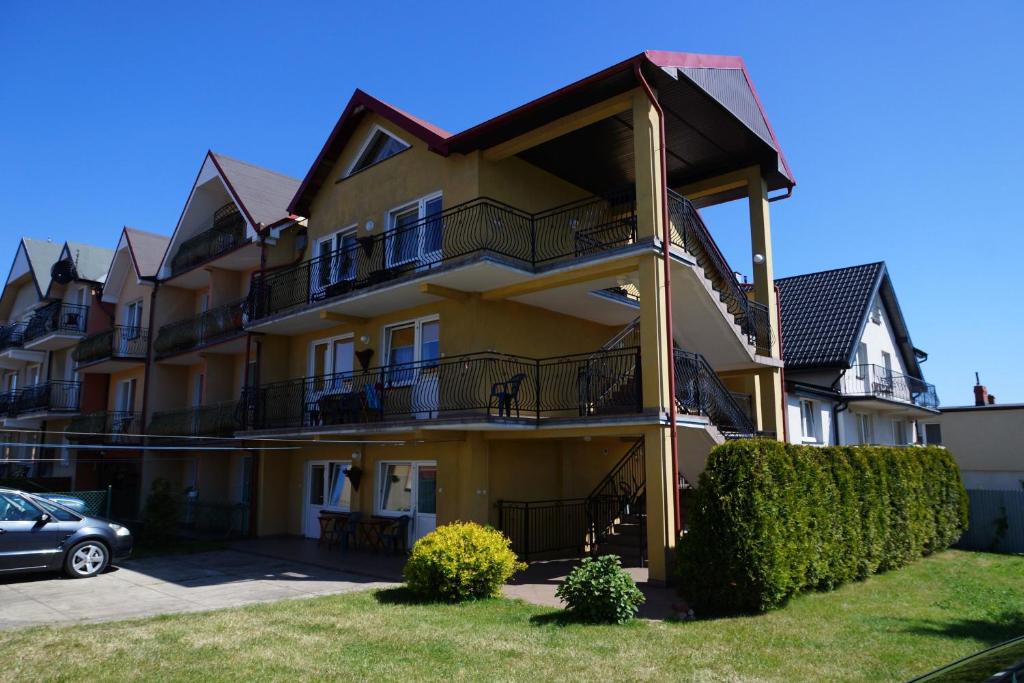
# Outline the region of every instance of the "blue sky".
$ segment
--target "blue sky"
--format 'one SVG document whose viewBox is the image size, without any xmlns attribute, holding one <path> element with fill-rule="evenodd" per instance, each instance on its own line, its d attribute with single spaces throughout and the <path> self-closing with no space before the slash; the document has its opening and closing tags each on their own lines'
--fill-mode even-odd
<svg viewBox="0 0 1024 683">
<path fill-rule="evenodd" d="M 1024 312 L 1018 284 L 1024 236 L 1020 199 L 1024 185 L 1024 139 L 1019 130 L 1024 97 L 1020 43 L 1024 2 L 973 3 L 696 3 L 692 2 L 342 3 L 185 2 L 163 3 L 4 3 L 0 15 L 0 269 L 12 261 L 17 236 L 80 240 L 113 247 L 122 224 L 170 233 L 208 147 L 298 177 L 304 175 L 354 88 L 360 88 L 451 131 L 458 131 L 647 48 L 743 55 L 799 183 L 793 198 L 772 205 L 777 276 L 885 259 L 916 344 L 931 354 L 923 368 L 947 405 L 969 403 L 975 370 L 1001 402 L 1024 401 L 1024 374 L 1015 348 L 1024 336 Z M 749 237 L 741 205 L 709 211 L 706 217 L 729 260 L 741 270 L 749 261 Z"/>
</svg>

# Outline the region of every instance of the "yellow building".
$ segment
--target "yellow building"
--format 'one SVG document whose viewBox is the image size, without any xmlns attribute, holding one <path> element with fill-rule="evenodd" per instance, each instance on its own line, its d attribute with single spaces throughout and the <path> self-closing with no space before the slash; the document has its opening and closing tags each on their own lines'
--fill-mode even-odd
<svg viewBox="0 0 1024 683">
<path fill-rule="evenodd" d="M 652 580 L 665 580 L 681 521 L 679 483 L 695 484 L 711 447 L 728 437 L 784 431 L 768 194 L 786 194 L 795 184 L 741 59 L 648 51 L 460 133 L 452 135 L 357 90 L 287 208 L 289 222 L 257 229 L 263 257 L 254 264 L 244 323 L 251 369 L 243 396 L 239 435 L 253 448 L 255 532 L 317 536 L 322 509 L 407 519 L 410 542 L 445 521 L 472 520 L 498 525 L 530 558 L 591 548 L 630 546 L 646 554 Z M 748 204 L 753 287 L 741 287 L 696 209 L 734 199 Z M 261 450 L 269 437 L 302 447 L 291 451 Z M 230 297 L 240 293 L 242 279 L 228 278 Z"/>
</svg>

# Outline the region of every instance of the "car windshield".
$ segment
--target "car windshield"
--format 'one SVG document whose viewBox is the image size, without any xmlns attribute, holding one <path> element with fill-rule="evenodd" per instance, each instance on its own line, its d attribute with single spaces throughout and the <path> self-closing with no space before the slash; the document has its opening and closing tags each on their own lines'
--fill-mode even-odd
<svg viewBox="0 0 1024 683">
<path fill-rule="evenodd" d="M 911 683 L 963 683 L 981 681 L 1013 683 L 1024 679 L 1024 636 L 973 655 L 922 677 L 914 679 Z"/>
<path fill-rule="evenodd" d="M 33 501 L 40 506 L 55 519 L 59 521 L 77 521 L 82 518 L 69 510 L 50 500 L 37 498 Z"/>
<path fill-rule="evenodd" d="M 5 521 L 33 521 L 38 520 L 42 513 L 40 509 L 21 496 L 16 494 L 0 493 L 0 520 Z"/>
</svg>

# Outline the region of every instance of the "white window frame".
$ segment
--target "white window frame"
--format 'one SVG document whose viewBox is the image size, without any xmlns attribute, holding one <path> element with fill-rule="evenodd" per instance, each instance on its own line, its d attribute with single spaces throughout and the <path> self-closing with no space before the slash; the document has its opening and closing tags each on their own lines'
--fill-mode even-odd
<svg viewBox="0 0 1024 683">
<path fill-rule="evenodd" d="M 893 441 L 894 445 L 906 445 L 910 444 L 908 425 L 907 421 L 902 419 L 892 419 L 892 425 Z M 899 430 L 903 430 L 902 438 L 900 438 Z"/>
<path fill-rule="evenodd" d="M 42 365 L 38 363 L 34 363 L 26 366 L 24 375 L 25 379 L 25 387 L 35 386 L 41 383 L 43 378 Z M 34 381 L 29 381 L 30 379 L 34 379 Z"/>
<path fill-rule="evenodd" d="M 378 124 L 374 124 L 356 154 L 347 166 L 342 179 L 350 177 L 355 172 L 355 168 L 378 133 L 382 133 L 404 145 L 406 147 L 402 151 L 408 150 L 412 146 L 407 141 Z M 392 157 L 387 157 L 382 160 L 369 165 L 359 170 L 363 170 Z"/>
<path fill-rule="evenodd" d="M 410 373 L 409 379 L 400 381 L 388 380 L 389 386 L 406 386 L 412 384 L 415 380 L 415 376 L 420 368 L 416 364 L 422 361 L 422 325 L 434 322 L 440 324 L 440 316 L 436 314 L 428 316 L 402 321 L 387 325 L 382 328 L 381 350 L 383 350 L 382 363 L 387 367 L 391 367 L 390 356 L 390 332 L 396 329 L 410 326 L 414 326 L 414 346 L 412 363 L 416 369 Z M 438 340 L 440 346 L 440 330 L 439 328 Z M 439 359 L 441 354 L 439 349 Z"/>
<path fill-rule="evenodd" d="M 874 424 L 873 414 L 869 413 L 860 413 L 854 412 L 857 428 L 858 442 L 863 445 L 869 445 L 875 443 Z"/>
<path fill-rule="evenodd" d="M 115 403 L 114 410 L 124 412 L 135 412 L 135 406 L 137 387 L 137 378 L 129 378 L 118 382 L 115 394 Z M 121 399 L 126 395 L 130 396 L 131 400 L 129 405 L 125 405 L 125 401 Z"/>
<path fill-rule="evenodd" d="M 122 337 L 123 340 L 129 340 L 136 339 L 141 333 L 143 314 L 143 298 L 137 299 L 126 303 L 122 312 L 122 325 L 126 332 Z M 138 312 L 137 315 L 128 315 L 133 310 Z"/>
<path fill-rule="evenodd" d="M 860 380 L 866 380 L 868 372 L 867 365 L 869 365 L 867 344 L 863 341 L 858 343 L 858 348 L 856 356 L 856 378 Z"/>
<path fill-rule="evenodd" d="M 354 261 L 351 274 L 340 274 L 340 249 L 339 238 L 350 235 L 358 236 L 359 223 L 354 223 L 329 233 L 314 238 L 314 259 L 320 259 L 318 268 L 323 269 L 325 261 L 328 265 L 328 275 L 326 283 L 320 281 L 320 275 L 322 271 L 318 271 L 314 286 L 318 288 L 325 288 L 343 281 L 351 281 L 355 279 L 357 274 Z M 327 254 L 321 252 L 321 246 L 330 240 L 331 247 Z"/>
<path fill-rule="evenodd" d="M 816 403 L 811 399 L 806 399 L 799 399 L 801 422 L 802 441 L 808 443 L 817 443 L 819 440 L 817 427 L 816 410 Z"/>
<path fill-rule="evenodd" d="M 428 253 L 424 251 L 425 247 L 425 232 L 426 224 L 422 222 L 426 217 L 426 206 L 429 202 L 440 198 L 443 213 L 444 208 L 443 191 L 440 190 L 404 203 L 388 210 L 385 216 L 384 246 L 385 250 L 385 265 L 389 268 L 399 266 L 424 260 Z M 404 213 L 414 208 L 417 210 L 417 222 L 421 223 L 416 236 L 416 252 L 413 257 L 406 259 L 396 258 L 393 239 L 397 214 Z"/>
<path fill-rule="evenodd" d="M 331 375 L 336 373 L 337 371 L 334 367 L 333 345 L 339 341 L 350 341 L 354 340 L 354 333 L 348 332 L 342 334 L 311 340 L 308 347 L 307 354 L 307 376 L 311 377 L 315 376 L 314 350 L 318 345 L 325 344 L 328 348 L 328 354 L 327 359 L 332 367 L 327 372 L 326 363 L 324 375 Z M 355 366 L 355 360 L 353 357 L 353 370 Z"/>
</svg>

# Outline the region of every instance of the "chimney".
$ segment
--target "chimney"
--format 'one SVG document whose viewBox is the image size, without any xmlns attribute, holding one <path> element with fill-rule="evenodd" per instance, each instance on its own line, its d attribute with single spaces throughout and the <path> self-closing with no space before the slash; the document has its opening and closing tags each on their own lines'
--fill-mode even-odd
<svg viewBox="0 0 1024 683">
<path fill-rule="evenodd" d="M 988 400 L 988 405 L 995 405 L 996 403 L 996 399 L 995 395 L 993 395 L 989 394 L 987 398 Z"/>
<path fill-rule="evenodd" d="M 994 397 L 990 397 L 986 387 L 980 384 L 979 374 L 976 371 L 976 383 L 974 387 L 975 406 L 984 406 L 994 403 Z"/>
</svg>

